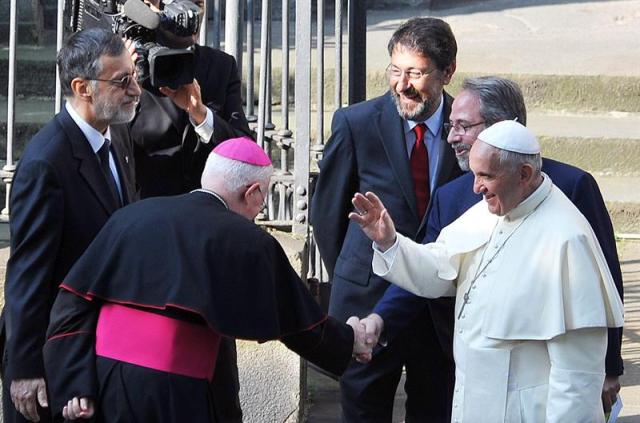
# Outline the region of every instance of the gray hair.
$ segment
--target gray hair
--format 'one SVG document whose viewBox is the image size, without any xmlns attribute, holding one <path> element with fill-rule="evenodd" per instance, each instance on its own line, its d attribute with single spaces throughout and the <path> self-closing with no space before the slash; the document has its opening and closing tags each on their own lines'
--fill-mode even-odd
<svg viewBox="0 0 640 423">
<path fill-rule="evenodd" d="M 201 181 L 203 186 L 208 185 L 208 182 L 217 181 L 222 183 L 229 193 L 240 192 L 242 188 L 249 186 L 257 182 L 261 184 L 268 183 L 269 179 L 273 172 L 273 166 L 258 166 L 227 158 L 215 153 L 210 153 L 206 162 Z"/>
<path fill-rule="evenodd" d="M 513 120 L 517 118 L 518 122 L 526 126 L 526 107 L 524 101 L 523 95 L 517 83 L 511 80 L 494 76 L 482 76 L 484 77 L 470 78 L 465 79 L 462 85 L 462 90 L 468 90 L 477 96 L 480 101 L 480 113 L 482 118 L 485 122 L 486 128 L 497 122 L 507 120 Z"/>
<path fill-rule="evenodd" d="M 59 71 L 62 94 L 66 97 L 72 97 L 71 81 L 75 78 L 83 78 L 88 80 L 97 78 L 102 70 L 102 65 L 99 59 L 103 56 L 118 57 L 125 49 L 124 43 L 120 37 L 107 30 L 99 28 L 93 28 L 91 29 L 83 30 L 72 35 L 58 53 L 57 58 L 57 63 Z"/>
<path fill-rule="evenodd" d="M 529 164 L 534 169 L 534 176 L 540 176 L 542 165 L 541 153 L 533 154 L 524 154 L 501 149 L 494 147 L 497 153 L 496 156 L 500 167 L 508 169 L 511 172 L 515 172 L 523 165 Z"/>
</svg>

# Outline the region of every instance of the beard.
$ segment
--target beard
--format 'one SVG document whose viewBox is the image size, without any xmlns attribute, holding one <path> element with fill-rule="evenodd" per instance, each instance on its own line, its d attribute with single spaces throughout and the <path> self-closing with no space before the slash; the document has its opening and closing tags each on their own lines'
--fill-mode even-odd
<svg viewBox="0 0 640 423">
<path fill-rule="evenodd" d="M 131 122 L 135 116 L 136 112 L 136 108 L 139 98 L 131 96 L 125 96 L 120 102 L 116 102 L 112 99 L 105 95 L 100 95 L 95 98 L 94 107 L 96 117 L 99 121 L 106 122 L 110 125 L 115 124 L 119 124 Z"/>
<path fill-rule="evenodd" d="M 424 96 L 412 87 L 410 87 L 399 95 L 395 90 L 391 89 L 392 97 L 399 114 L 403 119 L 415 121 L 422 121 L 429 117 L 437 108 L 440 97 L 436 96 Z M 411 104 L 407 104 L 403 102 L 401 97 L 411 100 Z"/>
<path fill-rule="evenodd" d="M 461 142 L 451 143 L 451 147 L 457 152 L 461 150 L 465 150 L 467 154 L 461 155 L 455 155 L 460 169 L 466 172 L 470 170 L 469 161 L 469 153 L 471 146 L 468 145 Z"/>
</svg>

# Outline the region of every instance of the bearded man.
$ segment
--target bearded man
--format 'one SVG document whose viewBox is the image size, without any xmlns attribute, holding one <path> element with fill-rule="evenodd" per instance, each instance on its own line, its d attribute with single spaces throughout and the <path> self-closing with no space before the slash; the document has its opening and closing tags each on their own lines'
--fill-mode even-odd
<svg viewBox="0 0 640 423">
<path fill-rule="evenodd" d="M 449 25 L 438 18 L 414 18 L 401 25 L 393 35 L 388 45 L 390 63 L 387 69 L 390 89 L 383 96 L 337 111 L 333 118 L 331 137 L 326 146 L 311 210 L 311 221 L 318 247 L 331 278 L 332 286 L 329 314 L 343 321 L 352 315 L 363 316 L 369 314 L 389 285 L 387 281 L 372 274 L 370 242 L 355 223 L 350 223 L 346 216 L 351 209 L 351 197 L 358 191 L 376 191 L 396 219 L 398 232 L 415 239 L 422 239 L 426 218 L 425 213 L 434 189 L 461 174 L 454 153 L 447 143 L 443 123 L 448 122 L 452 99 L 442 88 L 450 82 L 456 68 L 457 43 Z M 342 401 L 343 422 L 391 422 L 395 392 L 404 366 L 406 370 L 406 422 L 448 422 L 450 409 L 446 394 L 454 387 L 445 385 L 452 377 L 453 368 L 444 366 L 437 360 L 442 354 L 432 357 L 430 346 L 439 346 L 428 310 L 386 347 L 375 351 L 371 364 L 352 363 L 340 380 Z"/>
<path fill-rule="evenodd" d="M 129 122 L 133 119 L 141 92 L 130 55 L 119 37 L 106 30 L 92 29 L 73 34 L 57 56 L 62 91 L 67 101 L 63 110 L 32 138 L 21 157 L 14 177 L 11 195 L 11 254 L 8 263 L 5 288 L 4 328 L 6 332 L 3 366 L 4 422 L 50 420 L 46 390 L 42 352 L 51 308 L 59 284 L 111 215 L 118 209 L 136 198 L 132 155 L 126 144 L 111 142 L 110 125 Z"/>
</svg>

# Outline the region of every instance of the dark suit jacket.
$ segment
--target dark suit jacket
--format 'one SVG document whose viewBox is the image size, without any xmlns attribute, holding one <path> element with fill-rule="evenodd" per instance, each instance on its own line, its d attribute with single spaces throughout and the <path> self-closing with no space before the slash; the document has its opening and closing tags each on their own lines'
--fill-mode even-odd
<svg viewBox="0 0 640 423">
<path fill-rule="evenodd" d="M 333 118 L 331 138 L 326 145 L 311 209 L 311 217 L 315 238 L 324 262 L 332 278 L 332 288 L 329 314 L 343 321 L 351 315 L 363 316 L 369 314 L 388 286 L 388 282 L 373 274 L 371 268 L 372 253 L 371 242 L 364 234 L 358 225 L 348 220 L 348 212 L 352 210 L 351 199 L 355 192 L 373 191 L 380 197 L 396 223 L 396 227 L 399 232 L 411 237 L 423 232 L 424 222 L 419 219 L 404 134 L 403 122 L 389 93 L 380 97 L 336 111 Z M 440 145 L 440 167 L 437 171 L 436 187 L 461 174 L 452 150 L 443 135 Z M 445 94 L 444 101 L 444 122 L 448 121 L 452 98 Z"/>
<path fill-rule="evenodd" d="M 83 134 L 64 108 L 29 142 L 18 164 L 11 191 L 11 255 L 8 262 L 5 287 L 5 314 L 7 337 L 6 353 L 8 379 L 44 377 L 42 349 L 49 320 L 49 313 L 59 285 L 72 265 L 83 252 L 110 216 L 119 206 L 111 192 L 96 155 Z M 134 200 L 136 195 L 131 167 L 132 157 L 129 148 L 113 140 L 114 158 L 117 164 L 125 201 Z"/>
<path fill-rule="evenodd" d="M 542 169 L 573 203 L 589 221 L 603 251 L 621 299 L 623 297 L 622 275 L 618 259 L 612 224 L 599 189 L 596 182 L 589 173 L 570 165 L 544 158 Z M 435 192 L 430 211 L 424 243 L 435 241 L 442 229 L 451 223 L 483 197 L 473 193 L 473 174 L 470 172 L 443 186 Z M 376 312 L 382 316 L 385 323 L 385 329 L 389 338 L 413 319 L 428 302 L 396 286 L 391 286 L 376 307 Z M 454 323 L 453 298 L 438 299 L 438 313 L 431 312 L 442 348 L 452 360 L 452 350 L 453 328 Z M 608 345 L 606 361 L 606 375 L 620 375 L 623 371 L 623 365 L 620 353 L 622 333 L 621 327 L 608 330 Z"/>
<path fill-rule="evenodd" d="M 214 133 L 211 141 L 205 144 L 201 142 L 189 120 L 188 114 L 177 106 L 168 98 L 158 93 L 143 90 L 135 119 L 127 125 L 120 125 L 112 127 L 112 136 L 133 144 L 135 153 L 137 181 L 141 189 L 141 197 L 180 194 L 199 187 L 201 174 L 209 152 L 219 143 L 230 138 L 251 134 L 242 106 L 241 85 L 235 58 L 221 51 L 207 47 L 195 46 L 195 77 L 200 86 L 203 103 L 212 110 L 214 118 Z M 180 151 L 171 155 L 153 155 L 158 151 L 167 149 L 180 146 Z"/>
</svg>

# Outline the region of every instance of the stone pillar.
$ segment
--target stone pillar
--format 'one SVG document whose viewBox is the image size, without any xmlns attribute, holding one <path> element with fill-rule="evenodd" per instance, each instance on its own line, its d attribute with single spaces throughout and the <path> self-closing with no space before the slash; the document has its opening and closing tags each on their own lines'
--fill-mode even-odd
<svg viewBox="0 0 640 423">
<path fill-rule="evenodd" d="M 306 364 L 297 355 L 286 348 L 282 343 L 275 341 L 260 344 L 250 341 L 237 341 L 239 374 L 240 378 L 240 397 L 244 416 L 243 423 L 274 423 L 279 422 L 293 423 L 302 421 L 307 397 L 306 384 Z M 307 276 L 307 246 L 305 241 L 288 233 L 278 232 L 271 233 L 278 240 L 285 251 L 292 265 L 299 275 Z"/>
</svg>

